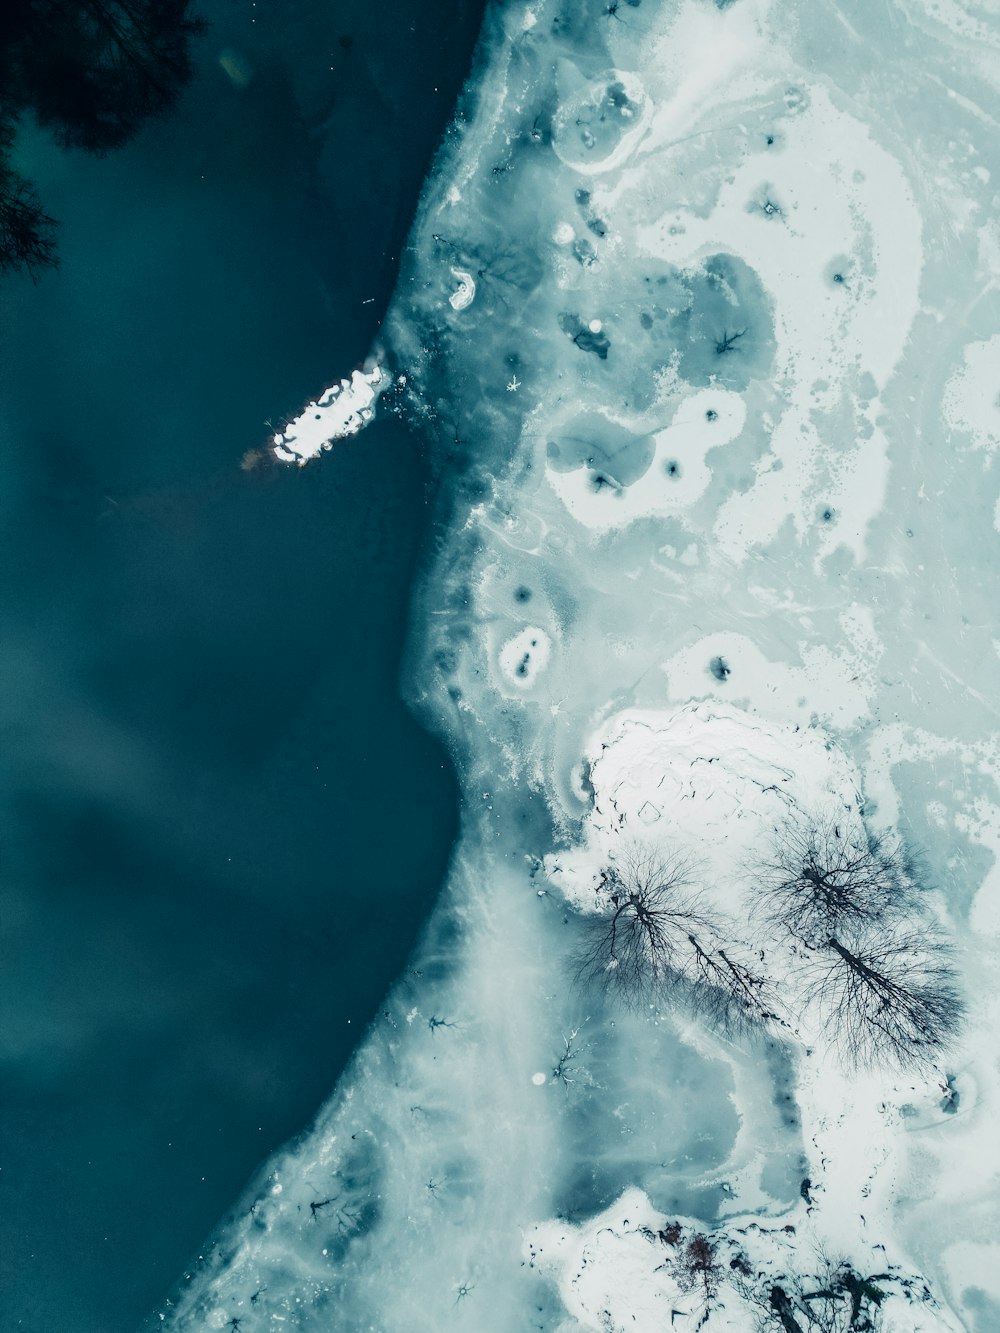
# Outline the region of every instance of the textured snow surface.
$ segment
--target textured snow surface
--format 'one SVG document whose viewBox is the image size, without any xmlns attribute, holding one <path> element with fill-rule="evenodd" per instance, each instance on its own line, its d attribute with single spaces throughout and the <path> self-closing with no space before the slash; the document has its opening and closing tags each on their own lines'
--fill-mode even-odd
<svg viewBox="0 0 1000 1333">
<path fill-rule="evenodd" d="M 720 908 L 737 913 L 754 889 L 743 868 L 758 848 L 767 847 L 776 829 L 802 817 L 845 821 L 860 809 L 860 777 L 852 762 L 818 730 L 766 724 L 752 714 L 719 703 L 693 705 L 674 714 L 632 709 L 609 720 L 590 741 L 586 751 L 594 797 L 583 843 L 545 858 L 548 877 L 579 910 L 592 910 L 593 889 L 603 868 L 634 841 L 673 854 L 697 871 L 697 880 L 712 886 Z"/>
<path fill-rule="evenodd" d="M 539 0 L 491 9 L 471 86 L 429 181 L 380 342 L 382 370 L 341 384 L 275 441 L 296 462 L 360 426 L 392 376 L 436 448 L 447 491 L 440 545 L 417 602 L 408 683 L 414 705 L 452 744 L 464 783 L 464 832 L 427 937 L 317 1122 L 267 1165 L 160 1313 L 166 1327 L 500 1333 L 688 1329 L 781 1329 L 761 1291 L 819 1280 L 825 1261 L 879 1280 L 883 1333 L 1000 1330 L 1000 1075 L 995 1034 L 1000 1027 L 1000 630 L 997 625 L 1000 402 L 1000 8 L 986 0 Z M 576 962 L 602 874 L 630 839 L 683 853 L 706 869 L 737 938 L 787 980 L 755 921 L 747 858 L 791 811 L 863 813 L 870 825 L 917 848 L 933 914 L 952 932 L 969 1018 L 963 1035 L 937 1067 L 852 1073 L 799 1013 L 757 1039 L 729 1038 L 660 1002 L 626 1012 L 579 984 Z M 704 1309 L 675 1280 L 670 1224 L 741 1261 Z"/>
<path fill-rule="evenodd" d="M 273 437 L 273 451 L 280 461 L 303 465 L 338 441 L 357 433 L 372 419 L 378 398 L 388 386 L 390 378 L 380 366 L 376 365 L 368 371 L 355 370 L 349 379 L 342 380 L 325 391 L 321 397 L 304 408 L 302 413 Z"/>
</svg>

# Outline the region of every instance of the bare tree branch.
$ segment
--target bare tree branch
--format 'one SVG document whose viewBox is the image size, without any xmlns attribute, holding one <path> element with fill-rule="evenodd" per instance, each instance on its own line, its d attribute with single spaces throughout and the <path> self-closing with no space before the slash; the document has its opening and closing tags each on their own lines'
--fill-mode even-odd
<svg viewBox="0 0 1000 1333">
<path fill-rule="evenodd" d="M 581 981 L 598 986 L 624 1004 L 637 1007 L 657 999 L 680 1003 L 730 1030 L 777 1018 L 775 1003 L 762 970 L 750 967 L 731 943 L 722 944 L 721 923 L 692 888 L 690 868 L 682 860 L 666 858 L 657 852 L 638 847 L 630 849 L 603 874 L 602 889 L 610 910 L 594 922 L 576 971 Z"/>
<path fill-rule="evenodd" d="M 0 142 L 0 274 L 24 270 L 36 283 L 44 270 L 57 264 L 55 249 L 55 220 L 46 214 L 32 185 L 3 161 L 3 146 Z"/>
<path fill-rule="evenodd" d="M 843 819 L 823 818 L 778 828 L 768 859 L 750 868 L 757 878 L 756 913 L 771 927 L 784 928 L 808 945 L 819 945 L 838 929 L 908 910 L 918 893 L 901 846 L 890 837 L 872 833 L 858 815 L 846 815 Z"/>
<path fill-rule="evenodd" d="M 950 958 L 950 947 L 931 923 L 922 920 L 912 926 L 859 922 L 830 935 L 821 949 L 811 950 L 806 969 L 807 996 L 817 1007 L 825 1030 L 850 1062 L 863 1067 L 886 1059 L 903 1067 L 932 1059 L 956 1037 L 962 1022 L 963 1004 Z"/>
<path fill-rule="evenodd" d="M 725 1270 L 717 1257 L 717 1246 L 704 1234 L 696 1233 L 679 1250 L 675 1257 L 666 1264 L 682 1292 L 695 1296 L 701 1305 L 703 1322 L 707 1322 L 707 1318 L 716 1299 Z"/>
<path fill-rule="evenodd" d="M 711 924 L 698 896 L 691 890 L 690 869 L 682 860 L 666 858 L 653 851 L 635 848 L 627 850 L 617 863 L 604 871 L 602 886 L 610 907 L 609 913 L 593 922 L 590 937 L 577 966 L 579 979 L 595 984 L 629 1005 L 638 1005 L 667 990 L 678 987 L 690 969 L 690 938 L 693 932 L 703 933 Z"/>
<path fill-rule="evenodd" d="M 696 974 L 691 997 L 695 1010 L 728 1032 L 746 1031 L 756 1026 L 781 1021 L 776 998 L 762 968 L 755 969 L 737 957 L 735 946 L 729 945 L 707 952 L 695 936 L 689 938 Z"/>
<path fill-rule="evenodd" d="M 16 54 L 15 94 L 21 103 L 32 107 L 40 125 L 51 129 L 62 146 L 105 152 L 127 141 L 143 121 L 171 107 L 190 78 L 192 69 L 191 40 L 204 26 L 188 14 L 191 0 L 77 0 L 72 5 L 53 0 L 31 0 L 22 6 L 24 36 Z"/>
</svg>

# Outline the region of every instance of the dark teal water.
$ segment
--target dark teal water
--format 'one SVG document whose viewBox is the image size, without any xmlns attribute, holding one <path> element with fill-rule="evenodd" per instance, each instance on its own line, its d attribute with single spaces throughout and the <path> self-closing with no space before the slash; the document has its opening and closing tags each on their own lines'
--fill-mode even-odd
<svg viewBox="0 0 1000 1333">
<path fill-rule="evenodd" d="M 408 714 L 397 691 L 410 588 L 428 539 L 429 499 L 420 443 L 396 422 L 382 422 L 306 470 L 240 470 L 240 460 L 281 418 L 363 358 L 386 302 L 419 189 L 469 60 L 482 6 L 472 0 L 393 1 L 372 12 L 360 5 L 215 1 L 201 7 L 214 26 L 201 43 L 198 79 L 175 114 L 105 161 L 61 154 L 29 134 L 23 156 L 61 225 L 62 270 L 37 286 L 11 280 L 0 292 L 0 515 L 2 1022 L 0 1026 L 0 1329 L 98 1333 L 131 1330 L 168 1288 L 265 1154 L 305 1125 L 325 1097 L 413 942 L 445 869 L 457 819 L 456 785 L 444 755 Z M 223 49 L 233 49 L 253 78 L 240 88 L 218 64 Z"/>
</svg>

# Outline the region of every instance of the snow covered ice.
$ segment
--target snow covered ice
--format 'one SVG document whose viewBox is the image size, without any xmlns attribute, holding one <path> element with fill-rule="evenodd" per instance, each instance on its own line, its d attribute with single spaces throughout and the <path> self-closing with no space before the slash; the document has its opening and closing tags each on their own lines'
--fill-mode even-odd
<svg viewBox="0 0 1000 1333">
<path fill-rule="evenodd" d="M 358 433 L 373 418 L 375 405 L 380 395 L 387 388 L 389 377 L 377 363 L 365 370 L 355 370 L 349 379 L 345 379 L 327 389 L 319 399 L 307 405 L 299 416 L 274 435 L 272 445 L 275 456 L 282 461 L 302 466 L 338 441 Z"/>
<path fill-rule="evenodd" d="M 993 1 L 539 0 L 490 10 L 472 80 L 429 182 L 370 372 L 344 382 L 275 442 L 299 462 L 362 425 L 377 401 L 413 415 L 433 439 L 444 493 L 442 546 L 416 600 L 407 685 L 415 707 L 452 745 L 464 786 L 463 834 L 425 940 L 315 1125 L 271 1161 L 160 1313 L 166 1328 L 440 1331 L 882 1328 L 890 1333 L 1000 1330 L 1000 1173 L 997 949 L 1000 932 L 1000 632 L 997 621 L 1000 407 L 1000 9 Z M 919 930 L 949 937 L 968 1016 L 954 1039 L 914 1062 L 847 1060 L 801 982 L 803 953 L 761 922 L 754 865 L 790 820 L 831 820 L 919 852 Z M 581 982 L 574 961 L 628 846 L 649 847 L 693 866 L 730 950 L 774 990 L 774 1017 L 757 1030 L 719 1028 L 664 994 L 630 1007 Z"/>
</svg>

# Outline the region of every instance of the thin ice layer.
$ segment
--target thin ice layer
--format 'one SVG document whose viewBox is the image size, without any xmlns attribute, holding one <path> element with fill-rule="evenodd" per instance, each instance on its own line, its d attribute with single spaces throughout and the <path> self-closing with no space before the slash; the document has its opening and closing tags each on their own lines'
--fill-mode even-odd
<svg viewBox="0 0 1000 1333">
<path fill-rule="evenodd" d="M 991 1330 L 1000 1325 L 996 1123 L 1000 1094 L 995 1050 L 1000 825 L 995 430 L 990 354 L 1000 321 L 1000 243 L 993 187 L 1000 171 L 1000 22 L 988 4 L 677 0 L 550 1 L 491 10 L 477 73 L 427 189 L 384 339 L 453 486 L 441 554 L 420 596 L 410 689 L 424 716 L 450 737 L 463 770 L 464 836 L 427 940 L 316 1126 L 270 1164 L 164 1316 L 173 1327 L 549 1330 L 662 1327 L 661 1282 L 648 1240 L 623 1218 L 635 1202 L 649 1231 L 673 1219 L 716 1236 L 737 1226 L 797 1231 L 749 1262 L 815 1274 L 817 1238 L 866 1274 L 882 1255 L 914 1298 L 890 1328 Z M 969 1011 L 967 1034 L 936 1069 L 852 1078 L 797 1038 L 733 1042 L 660 1003 L 623 1013 L 573 981 L 584 918 L 543 870 L 600 846 L 601 751 L 625 719 L 692 717 L 698 708 L 740 721 L 741 744 L 695 755 L 726 800 L 772 762 L 775 738 L 800 737 L 816 785 L 921 845 L 930 900 L 956 933 Z M 682 779 L 656 748 L 629 778 L 629 831 L 669 843 L 691 829 L 663 793 Z M 622 1244 L 622 1262 L 593 1264 L 594 1283 L 576 1281 L 581 1249 Z M 726 846 L 733 824 L 723 819 L 711 836 Z"/>
</svg>

